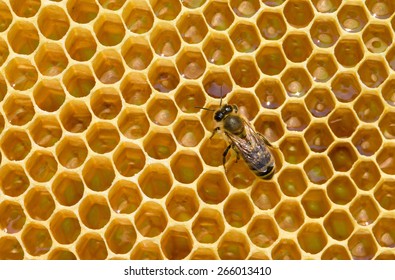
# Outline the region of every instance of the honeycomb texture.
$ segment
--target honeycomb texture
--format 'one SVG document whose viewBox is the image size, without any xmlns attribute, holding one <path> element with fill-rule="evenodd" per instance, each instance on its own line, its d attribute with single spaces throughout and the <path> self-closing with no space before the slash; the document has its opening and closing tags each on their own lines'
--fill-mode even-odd
<svg viewBox="0 0 395 280">
<path fill-rule="evenodd" d="M 395 259 L 395 125 L 395 3 L 391 0 L 342 1 L 338 0 L 142 0 L 136 1 L 114 0 L 0 0 L 0 259 Z M 215 124 L 212 113 L 195 107 L 218 108 L 221 95 L 226 103 L 238 105 L 243 116 L 273 144 L 277 170 L 272 180 L 259 180 L 242 160 L 237 161 L 234 153 L 227 158 L 226 173 L 222 165 L 222 154 L 228 143 L 220 134 L 209 140 Z"/>
</svg>

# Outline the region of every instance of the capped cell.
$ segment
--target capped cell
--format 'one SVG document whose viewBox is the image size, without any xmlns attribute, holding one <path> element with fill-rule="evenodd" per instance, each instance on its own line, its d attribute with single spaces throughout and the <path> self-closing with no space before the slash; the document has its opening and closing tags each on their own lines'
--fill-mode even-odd
<svg viewBox="0 0 395 280">
<path fill-rule="evenodd" d="M 372 260 L 375 255 L 377 251 L 377 246 L 370 232 L 366 230 L 359 230 L 352 235 L 348 241 L 348 248 L 354 260 Z"/>
<path fill-rule="evenodd" d="M 75 242 L 81 232 L 81 227 L 77 216 L 72 211 L 68 210 L 61 210 L 54 214 L 52 217 L 49 225 L 52 235 L 55 239 L 55 240 L 61 244 L 71 244 Z"/>
<path fill-rule="evenodd" d="M 237 193 L 228 197 L 225 203 L 223 211 L 225 219 L 226 219 L 227 223 L 233 227 L 240 228 L 247 224 L 250 220 L 254 212 L 253 206 L 250 200 L 246 194 L 242 193 Z"/>
<path fill-rule="evenodd" d="M 105 242 L 100 234 L 93 232 L 89 232 L 81 236 L 77 242 L 76 247 L 76 252 L 80 260 L 102 260 L 107 259 L 108 253 Z"/>
<path fill-rule="evenodd" d="M 180 81 L 180 76 L 177 71 L 172 61 L 170 60 L 158 59 L 149 67 L 148 77 L 151 84 L 154 89 L 160 92 L 164 93 L 168 93 L 175 89 L 178 85 Z"/>
<path fill-rule="evenodd" d="M 38 74 L 35 66 L 31 64 L 30 60 L 20 57 L 15 57 L 9 61 L 5 68 L 5 75 L 8 81 L 12 88 L 23 91 L 32 88 L 36 83 L 38 78 Z M 22 100 L 24 98 L 17 98 Z"/>
<path fill-rule="evenodd" d="M 305 27 L 310 23 L 314 16 L 314 12 L 309 1 L 291 0 L 290 1 L 286 1 L 286 3 L 284 7 L 284 15 L 288 23 L 293 26 L 297 28 L 300 28 Z"/>
<path fill-rule="evenodd" d="M 312 50 L 312 46 L 310 41 L 306 34 L 298 32 L 293 32 L 295 33 L 290 33 L 284 40 L 282 44 L 283 49 L 285 54 L 287 58 L 293 62 L 302 62 L 307 60 L 311 54 Z"/>
<path fill-rule="evenodd" d="M 383 172 L 387 174 L 394 175 L 395 173 L 395 147 L 393 143 L 389 143 L 389 144 L 381 148 L 378 154 L 377 155 L 376 160 L 379 167 Z"/>
<path fill-rule="evenodd" d="M 336 176 L 333 180 L 328 183 L 327 190 L 328 197 L 330 198 L 333 203 L 341 205 L 345 205 L 352 201 L 354 197 L 355 197 L 357 192 L 355 187 L 353 183 L 348 176 L 340 175 L 341 176 Z"/>
<path fill-rule="evenodd" d="M 367 92 L 363 94 L 357 99 L 357 100 L 354 105 L 354 110 L 361 121 L 371 123 L 376 121 L 381 117 L 384 107 L 380 97 L 374 92 Z"/>
<path fill-rule="evenodd" d="M 42 8 L 39 13 L 37 21 L 40 31 L 46 38 L 54 40 L 59 40 L 64 37 L 70 27 L 70 23 L 66 13 L 63 9 L 55 5 L 50 5 Z"/>
<path fill-rule="evenodd" d="M 195 147 L 200 143 L 203 138 L 205 133 L 203 128 L 200 122 L 197 118 L 188 117 L 184 117 L 179 120 L 174 124 L 173 129 L 174 134 L 176 139 L 178 143 L 185 147 Z"/>
<path fill-rule="evenodd" d="M 216 30 L 221 31 L 228 29 L 231 24 L 232 24 L 234 20 L 234 16 L 227 2 L 217 1 L 210 1 L 206 6 L 203 12 L 207 23 L 208 23 L 210 27 Z"/>
<path fill-rule="evenodd" d="M 351 169 L 353 165 L 358 158 L 356 153 L 352 145 L 347 142 L 339 142 L 332 146 L 328 153 L 328 155 L 334 168 L 336 171 L 345 172 Z"/>
<path fill-rule="evenodd" d="M 278 226 L 284 230 L 288 232 L 293 232 L 300 228 L 304 221 L 304 215 L 299 203 L 294 200 L 284 200 L 276 207 L 275 211 L 274 216 Z"/>
<path fill-rule="evenodd" d="M 341 7 L 337 14 L 338 21 L 343 29 L 348 32 L 353 33 L 361 31 L 367 23 L 368 21 L 367 13 L 362 3 L 351 3 L 349 4 L 347 3 Z"/>
<path fill-rule="evenodd" d="M 267 210 L 272 209 L 279 203 L 281 196 L 280 192 L 279 192 L 277 184 L 273 182 L 263 182 L 262 180 L 258 180 L 253 186 L 251 192 L 251 198 L 253 202 L 259 209 L 263 210 Z"/>
<path fill-rule="evenodd" d="M 55 178 L 52 184 L 52 191 L 55 196 L 56 200 L 62 205 L 66 206 L 70 206 L 74 205 L 80 201 L 84 193 L 84 185 L 82 179 L 78 173 L 67 171 L 65 171 L 58 174 Z"/>
<path fill-rule="evenodd" d="M 361 155 L 370 156 L 371 156 L 381 147 L 382 143 L 382 139 L 380 134 L 376 127 L 361 127 L 356 133 L 352 139 L 352 142 L 355 147 Z"/>
<path fill-rule="evenodd" d="M 155 25 L 154 29 L 150 33 L 150 41 L 153 48 L 156 54 L 160 56 L 169 57 L 177 54 L 180 49 L 181 45 L 181 40 L 176 29 L 173 25 L 166 23 L 162 22 L 161 24 Z"/>
<path fill-rule="evenodd" d="M 301 258 L 301 252 L 299 248 L 295 242 L 291 239 L 281 239 L 273 248 L 271 254 L 271 256 L 273 260 L 300 260 Z"/>
<path fill-rule="evenodd" d="M 29 153 L 31 149 L 31 142 L 29 137 L 27 133 L 21 129 L 11 128 L 7 129 L 1 139 L 1 146 L 3 153 L 8 159 L 13 161 L 18 160 L 23 160 Z"/>
<path fill-rule="evenodd" d="M 276 79 L 266 78 L 268 79 L 262 79 L 258 84 L 255 89 L 255 93 L 259 100 L 261 105 L 265 108 L 270 109 L 275 109 L 279 107 L 284 103 L 285 99 L 285 93 L 282 84 Z"/>
<path fill-rule="evenodd" d="M 310 29 L 310 34 L 311 38 L 315 45 L 321 48 L 327 48 L 331 47 L 336 43 L 340 36 L 338 28 L 338 23 L 334 21 L 332 17 L 317 17 L 314 22 Z"/>
<path fill-rule="evenodd" d="M 16 197 L 24 193 L 29 186 L 30 186 L 30 182 L 22 166 L 12 163 L 3 164 L 0 168 L 0 187 L 3 193 L 4 194 L 12 197 Z"/>
<path fill-rule="evenodd" d="M 0 239 L 0 259 L 3 260 L 23 260 L 24 256 L 24 250 L 18 240 L 13 236 L 9 236 L 5 235 L 7 236 L 2 236 Z"/>
<path fill-rule="evenodd" d="M 43 225 L 34 223 L 29 223 L 24 229 L 21 237 L 24 247 L 29 254 L 33 256 L 40 256 L 45 254 L 49 252 L 53 244 L 53 242 L 49 232 L 47 228 Z"/>
<path fill-rule="evenodd" d="M 287 31 L 287 27 L 282 13 L 275 11 L 265 11 L 265 10 L 258 16 L 257 21 L 257 26 L 262 36 L 263 37 L 267 40 L 278 40 L 282 38 L 286 32 Z"/>
<path fill-rule="evenodd" d="M 92 90 L 96 83 L 95 78 L 93 74 L 88 66 L 83 64 L 74 64 L 65 71 L 63 78 L 63 83 L 70 95 L 77 98 L 84 97 L 90 94 Z"/>
<path fill-rule="evenodd" d="M 141 105 L 145 103 L 149 98 L 152 92 L 152 90 L 148 82 L 148 80 L 145 74 L 138 72 L 133 72 L 126 75 L 122 81 L 120 87 L 121 92 L 122 96 L 126 103 L 136 105 Z M 127 109 L 129 108 L 124 108 Z"/>
<path fill-rule="evenodd" d="M 297 236 L 298 242 L 302 250 L 308 253 L 312 254 L 316 254 L 322 251 L 328 242 L 326 234 L 321 225 L 317 223 L 306 223 L 299 231 Z"/>
<path fill-rule="evenodd" d="M 353 167 L 352 171 L 351 172 L 351 177 L 358 188 L 362 190 L 367 191 L 373 188 L 379 180 L 381 177 L 379 170 L 377 166 L 373 161 L 367 160 L 361 160 L 363 161 L 358 161 Z"/>
<path fill-rule="evenodd" d="M 101 87 L 90 95 L 90 107 L 95 115 L 101 119 L 109 120 L 114 118 L 118 115 L 122 108 L 122 101 L 120 97 L 119 92 L 115 89 L 111 87 Z"/>
<path fill-rule="evenodd" d="M 42 110 L 48 112 L 55 112 L 61 107 L 65 100 L 65 93 L 63 88 L 61 84 L 58 79 L 42 79 L 35 87 L 33 91 L 33 95 L 35 104 Z"/>
<path fill-rule="evenodd" d="M 307 72 L 306 72 L 304 68 L 288 68 L 284 73 L 281 78 L 282 83 L 289 97 L 301 97 L 305 95 L 309 90 L 312 84 Z M 308 67 L 310 72 L 311 72 L 311 64 L 308 63 Z M 315 79 L 314 75 L 312 79 Z"/>
<path fill-rule="evenodd" d="M 128 214 L 132 213 L 137 210 L 142 200 L 142 196 L 139 187 L 134 183 L 130 181 L 126 180 L 119 180 L 112 186 L 109 192 L 108 196 L 110 205 L 113 210 L 114 211 L 119 214 Z"/>
<path fill-rule="evenodd" d="M 85 28 L 79 26 L 71 29 L 66 37 L 65 46 L 66 49 L 71 58 L 80 62 L 89 60 L 93 57 L 96 52 L 97 46 L 96 41 L 91 32 L 91 31 Z"/>
<path fill-rule="evenodd" d="M 206 23 L 202 15 L 198 13 L 184 12 L 181 16 L 177 23 L 177 27 L 180 34 L 183 39 L 186 43 L 192 44 L 196 44 L 201 42 L 205 37 L 208 31 Z"/>
<path fill-rule="evenodd" d="M 310 117 L 306 110 L 306 109 L 303 103 L 293 102 L 289 102 L 282 108 L 281 113 L 282 119 L 283 121 L 286 125 L 287 130 L 292 131 L 303 131 L 309 125 L 310 121 Z"/>
<path fill-rule="evenodd" d="M 136 241 L 137 237 L 136 231 L 132 223 L 129 219 L 122 218 L 117 218 L 112 221 L 107 228 L 105 234 L 105 238 L 108 246 L 111 251 L 117 254 L 124 254 L 129 252 L 132 248 Z"/>
<path fill-rule="evenodd" d="M 204 208 L 199 211 L 197 216 L 194 220 L 192 226 L 192 230 L 193 234 L 198 242 L 207 244 L 211 244 L 217 241 L 219 237 L 223 234 L 225 227 L 223 218 L 221 213 L 214 209 L 208 208 Z"/>
<path fill-rule="evenodd" d="M 363 59 L 364 55 L 364 51 L 360 40 L 359 37 L 345 37 L 338 42 L 335 48 L 334 52 L 337 62 L 339 62 L 342 66 L 347 67 L 353 67 L 355 66 Z"/>
<path fill-rule="evenodd" d="M 91 229 L 100 229 L 104 227 L 109 221 L 111 217 L 111 213 L 106 199 L 104 196 L 96 195 L 88 195 L 83 199 L 79 205 L 78 211 L 80 219 L 85 226 Z"/>
<path fill-rule="evenodd" d="M 142 240 L 142 241 L 135 245 L 130 255 L 130 259 L 133 260 L 162 260 L 164 259 L 158 244 L 157 244 L 150 240 Z"/>
<path fill-rule="evenodd" d="M 171 218 L 175 220 L 180 222 L 184 222 L 189 220 L 198 212 L 199 206 L 199 202 L 196 193 L 193 189 L 184 187 L 177 187 L 172 189 L 168 196 L 166 200 L 166 209 Z"/>
<path fill-rule="evenodd" d="M 173 183 L 173 181 L 170 170 L 162 164 L 158 163 L 154 163 L 146 167 L 141 174 L 138 179 L 139 185 L 144 194 L 149 197 L 155 199 L 160 199 L 164 197 L 170 190 Z"/>
<path fill-rule="evenodd" d="M 138 173 L 143 169 L 145 165 L 146 159 L 144 154 L 139 146 L 131 142 L 122 142 L 114 152 L 113 157 L 113 162 L 118 172 L 123 176 L 127 177 L 131 177 Z M 109 160 L 107 166 L 112 169 L 112 164 Z"/>
<path fill-rule="evenodd" d="M 327 214 L 331 207 L 330 201 L 329 200 L 324 190 L 322 189 L 309 189 L 302 198 L 301 202 L 306 214 L 309 218 L 311 218 L 315 219 L 323 217 Z"/>
<path fill-rule="evenodd" d="M 37 30 L 35 26 L 30 22 L 21 20 L 14 22 L 7 34 L 8 43 L 15 53 L 19 54 L 28 55 L 35 51 L 39 44 L 39 35 Z"/>
<path fill-rule="evenodd" d="M 228 93 L 232 91 L 233 85 L 228 72 L 220 68 L 211 68 L 210 70 L 206 71 L 206 74 L 203 79 L 203 86 L 205 90 L 208 95 L 214 98 L 225 98 Z"/>
<path fill-rule="evenodd" d="M 246 259 L 250 251 L 250 246 L 247 237 L 242 233 L 238 231 L 233 230 L 229 230 L 224 234 L 220 240 L 217 248 L 218 254 L 221 260 L 242 260 Z"/>
<path fill-rule="evenodd" d="M 167 126 L 173 123 L 177 116 L 178 111 L 172 99 L 169 98 L 162 95 L 157 95 L 151 99 L 147 106 L 147 110 L 148 116 L 153 123 L 160 126 Z"/>
<path fill-rule="evenodd" d="M 183 259 L 189 255 L 192 250 L 193 246 L 193 240 L 188 230 L 184 226 L 178 225 L 179 226 L 174 226 L 167 229 L 163 234 L 160 242 L 162 250 L 165 256 L 170 260 L 179 260 Z"/>
<path fill-rule="evenodd" d="M 274 222 L 273 218 L 265 214 L 261 214 L 263 215 L 256 216 L 251 222 L 248 227 L 247 232 L 248 236 L 253 243 L 257 246 L 261 248 L 265 248 L 269 247 L 277 240 L 279 236 L 279 232 L 275 222 Z"/>
<path fill-rule="evenodd" d="M 177 56 L 176 62 L 178 70 L 181 76 L 186 79 L 197 79 L 202 76 L 205 71 L 206 65 L 205 59 L 204 59 L 203 55 L 199 49 L 190 47 L 184 47 L 180 53 Z"/>
<path fill-rule="evenodd" d="M 347 138 L 351 136 L 352 136 L 358 125 L 358 122 L 353 111 L 345 107 L 339 107 L 332 112 L 328 120 L 329 126 L 332 132 L 339 138 Z"/>
<path fill-rule="evenodd" d="M 87 187 L 94 191 L 98 192 L 107 190 L 111 185 L 115 177 L 115 173 L 111 161 L 107 157 L 99 156 L 93 156 L 86 162 L 83 168 L 82 173 L 83 178 L 85 183 Z"/>
<path fill-rule="evenodd" d="M 331 166 L 327 157 L 322 155 L 315 155 L 311 157 L 304 163 L 304 169 L 309 179 L 312 183 L 319 184 L 319 185 L 323 184 L 330 179 L 333 175 L 333 171 Z"/>
<path fill-rule="evenodd" d="M 84 162 L 88 154 L 88 151 L 84 141 L 80 138 L 76 136 L 67 136 L 62 138 L 62 139 L 59 143 L 56 148 L 56 155 L 58 160 L 61 165 L 69 169 L 73 169 L 81 166 Z"/>
<path fill-rule="evenodd" d="M 143 203 L 136 213 L 135 218 L 135 225 L 140 234 L 146 237 L 154 237 L 160 234 L 164 231 L 167 226 L 167 216 L 161 205 L 157 203 L 151 201 Z"/>
<path fill-rule="evenodd" d="M 151 62 L 153 57 L 153 51 L 152 51 L 148 41 L 143 37 L 131 37 L 126 40 L 123 45 L 121 53 L 123 58 L 125 62 L 131 69 L 138 70 L 143 70 L 147 68 Z"/>
<path fill-rule="evenodd" d="M 177 147 L 172 135 L 169 130 L 165 129 L 156 129 L 148 134 L 144 139 L 144 149 L 148 155 L 152 158 L 159 159 L 166 159 L 170 157 L 175 151 Z"/>
<path fill-rule="evenodd" d="M 351 258 L 347 249 L 341 245 L 335 244 L 333 244 L 326 249 L 321 256 L 321 259 L 324 260 L 350 260 Z"/>
<path fill-rule="evenodd" d="M 120 132 L 126 137 L 130 139 L 137 139 L 145 136 L 148 131 L 150 126 L 147 117 L 145 113 L 141 108 L 136 108 L 130 107 L 122 110 L 117 122 Z"/>
<path fill-rule="evenodd" d="M 88 23 L 94 19 L 95 19 L 97 15 L 99 12 L 99 6 L 97 5 L 95 0 L 71 0 L 67 1 L 67 9 L 68 13 L 73 20 L 78 23 Z"/>
<path fill-rule="evenodd" d="M 225 177 L 222 172 L 216 171 L 207 171 L 200 177 L 197 183 L 197 191 L 199 196 L 205 203 L 210 204 L 218 204 L 225 200 L 229 193 L 230 189 Z"/>
<path fill-rule="evenodd" d="M 152 12 L 146 1 L 127 1 L 126 5 L 122 11 L 122 17 L 127 29 L 134 33 L 141 34 L 148 32 L 152 28 L 154 21 L 154 17 Z"/>
<path fill-rule="evenodd" d="M 307 64 L 307 67 L 310 73 L 310 74 L 315 82 L 326 82 L 332 78 L 337 71 L 338 70 L 337 65 L 337 64 L 331 54 L 321 53 L 315 53 L 309 60 Z"/>
<path fill-rule="evenodd" d="M 372 88 L 376 88 L 380 86 L 388 77 L 388 74 L 387 67 L 382 59 L 371 58 L 367 58 L 369 59 L 364 60 L 358 69 L 358 73 L 361 80 L 367 87 Z"/>
<path fill-rule="evenodd" d="M 117 54 L 119 53 L 113 49 L 106 49 L 99 52 L 95 57 L 92 63 L 93 68 L 97 78 L 104 84 L 113 84 L 119 81 L 122 77 L 125 71 L 122 60 L 121 55 Z"/>
<path fill-rule="evenodd" d="M 259 47 L 260 43 L 260 37 L 257 30 L 255 25 L 250 24 L 247 22 L 242 22 L 234 24 L 236 25 L 231 30 L 229 35 L 236 50 L 243 53 L 250 53 L 255 51 Z"/>
<path fill-rule="evenodd" d="M 302 195 L 307 188 L 307 179 L 302 171 L 298 168 L 293 167 L 289 167 L 282 170 L 278 178 L 278 182 L 281 190 L 284 195 L 291 197 L 296 197 Z"/>
<path fill-rule="evenodd" d="M 352 203 L 350 207 L 350 212 L 352 215 L 354 219 L 358 224 L 363 226 L 367 226 L 371 224 L 376 220 L 379 215 L 379 211 L 376 202 L 368 195 L 362 195 L 358 197 L 352 202 Z"/>
<path fill-rule="evenodd" d="M 13 234 L 19 232 L 23 227 L 26 221 L 26 216 L 21 205 L 19 203 L 7 200 L 3 200 L 0 204 L 0 229 L 7 234 Z"/>
<path fill-rule="evenodd" d="M 205 55 L 208 62 L 217 65 L 223 65 L 228 63 L 232 58 L 234 53 L 232 45 L 231 45 L 228 37 L 221 33 L 212 33 L 214 32 L 208 34 L 207 38 L 203 44 L 203 51 Z"/>
<path fill-rule="evenodd" d="M 285 58 L 283 53 L 280 47 L 276 45 L 268 45 L 261 47 L 256 55 L 256 61 L 258 66 L 262 73 L 266 74 L 271 76 L 280 74 L 286 65 Z"/>
<path fill-rule="evenodd" d="M 195 152 L 186 150 L 176 153 L 172 158 L 170 164 L 172 171 L 174 175 L 175 179 L 181 183 L 188 184 L 194 182 L 199 176 L 203 172 L 203 167 L 200 159 Z"/>
<path fill-rule="evenodd" d="M 58 168 L 58 164 L 55 158 L 51 152 L 44 150 L 37 150 L 31 154 L 26 163 L 26 168 L 29 174 L 35 181 L 40 182 L 46 182 L 50 180 L 56 173 Z"/>
<path fill-rule="evenodd" d="M 105 13 L 101 13 L 95 22 L 93 27 L 96 37 L 101 44 L 105 46 L 114 46 L 119 44 L 123 39 L 125 35 L 125 29 L 122 21 L 120 16 L 116 14 Z"/>
<path fill-rule="evenodd" d="M 178 107 L 182 112 L 187 113 L 197 113 L 200 109 L 196 107 L 203 107 L 206 101 L 205 95 L 200 85 L 196 83 L 189 83 L 183 82 L 177 90 L 175 94 L 175 100 Z"/>
<path fill-rule="evenodd" d="M 281 138 L 284 134 L 284 130 L 283 123 L 277 114 L 270 113 L 262 113 L 264 114 L 259 114 L 257 118 L 254 123 L 257 132 L 261 133 L 269 142 L 275 142 Z"/>
<path fill-rule="evenodd" d="M 327 233 L 334 239 L 340 241 L 346 240 L 351 234 L 353 232 L 354 228 L 352 221 L 350 218 L 349 214 L 345 211 L 344 210 L 336 209 L 327 215 L 324 221 L 324 226 Z"/>
<path fill-rule="evenodd" d="M 80 133 L 86 130 L 91 122 L 92 118 L 91 114 L 87 106 L 84 101 L 78 100 L 71 100 L 65 104 L 62 108 L 60 114 L 60 120 L 64 128 L 68 131 L 72 133 Z"/>
</svg>

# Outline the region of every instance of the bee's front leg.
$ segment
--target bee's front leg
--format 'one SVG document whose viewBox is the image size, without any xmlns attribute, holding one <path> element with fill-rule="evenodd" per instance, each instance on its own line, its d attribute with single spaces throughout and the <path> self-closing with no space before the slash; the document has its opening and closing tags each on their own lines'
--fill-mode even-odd
<svg viewBox="0 0 395 280">
<path fill-rule="evenodd" d="M 211 136 L 210 135 L 210 139 L 214 137 L 214 136 L 220 129 L 220 127 L 218 127 L 214 128 L 214 129 Z"/>
<path fill-rule="evenodd" d="M 226 161 L 226 157 L 229 151 L 232 146 L 233 145 L 230 145 L 224 150 L 223 155 L 223 165 L 225 173 L 226 173 L 226 169 L 225 165 Z"/>
</svg>

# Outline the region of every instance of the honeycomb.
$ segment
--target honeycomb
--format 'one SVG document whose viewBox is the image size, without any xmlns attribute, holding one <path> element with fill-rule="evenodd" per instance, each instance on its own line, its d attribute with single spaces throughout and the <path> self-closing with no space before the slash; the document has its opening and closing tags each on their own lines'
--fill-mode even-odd
<svg viewBox="0 0 395 280">
<path fill-rule="evenodd" d="M 338 0 L 142 0 L 136 1 L 114 0 L 0 0 L 0 259 L 395 259 L 395 127 L 395 3 L 391 0 L 342 1 Z M 228 143 L 225 137 L 218 135 L 210 139 L 214 126 L 213 113 L 195 107 L 218 108 L 222 96 L 224 103 L 236 104 L 245 118 L 274 145 L 276 172 L 273 179 L 265 181 L 256 177 L 242 160 L 237 161 L 234 153 L 228 156 L 225 171 L 222 165 L 222 154 Z"/>
</svg>

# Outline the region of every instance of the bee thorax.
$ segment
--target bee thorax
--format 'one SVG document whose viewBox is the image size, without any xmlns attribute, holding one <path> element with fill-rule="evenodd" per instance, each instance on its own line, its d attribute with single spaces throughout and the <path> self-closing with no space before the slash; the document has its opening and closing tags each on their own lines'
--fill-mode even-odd
<svg viewBox="0 0 395 280">
<path fill-rule="evenodd" d="M 225 118 L 223 122 L 223 128 L 230 133 L 237 135 L 242 134 L 244 130 L 243 120 L 239 116 L 235 115 L 230 115 Z"/>
</svg>

